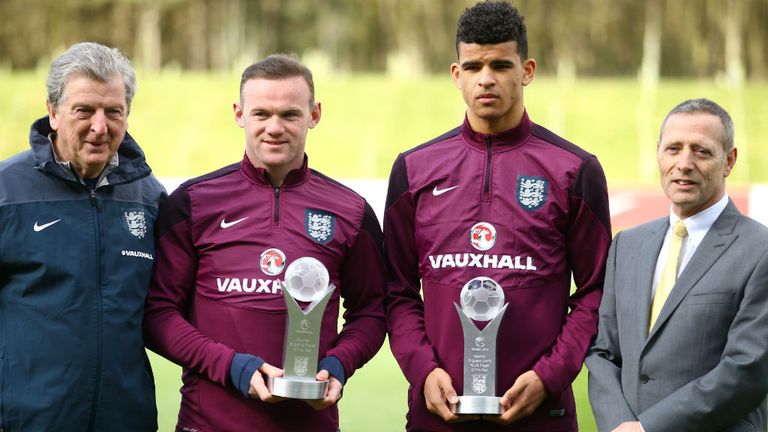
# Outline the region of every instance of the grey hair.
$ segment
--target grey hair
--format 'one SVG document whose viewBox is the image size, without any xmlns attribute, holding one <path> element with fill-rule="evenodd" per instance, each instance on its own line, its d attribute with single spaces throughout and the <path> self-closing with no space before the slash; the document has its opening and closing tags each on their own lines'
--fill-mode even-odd
<svg viewBox="0 0 768 432">
<path fill-rule="evenodd" d="M 131 103 L 136 90 L 136 76 L 130 62 L 118 49 L 109 47 L 93 42 L 81 42 L 73 45 L 51 63 L 47 81 L 48 102 L 55 108 L 65 99 L 65 86 L 70 77 L 80 75 L 103 82 L 107 82 L 118 76 L 122 77 L 125 86 L 127 107 L 130 112 Z"/>
<path fill-rule="evenodd" d="M 679 114 L 695 114 L 702 113 L 714 115 L 720 119 L 724 132 L 724 147 L 727 152 L 734 147 L 734 125 L 732 120 L 727 111 L 715 102 L 705 98 L 689 99 L 679 104 L 670 111 L 665 118 L 661 126 L 660 133 L 660 141 L 661 139 L 661 133 L 668 120 L 672 115 Z"/>
</svg>

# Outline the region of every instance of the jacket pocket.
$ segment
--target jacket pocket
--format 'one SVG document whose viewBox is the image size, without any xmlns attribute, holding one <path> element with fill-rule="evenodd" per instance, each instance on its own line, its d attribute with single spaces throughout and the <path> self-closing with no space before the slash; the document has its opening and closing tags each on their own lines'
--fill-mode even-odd
<svg viewBox="0 0 768 432">
<path fill-rule="evenodd" d="M 709 293 L 699 293 L 691 294 L 688 298 L 685 304 L 691 305 L 714 304 L 734 304 L 735 294 L 734 292 L 711 292 Z"/>
</svg>

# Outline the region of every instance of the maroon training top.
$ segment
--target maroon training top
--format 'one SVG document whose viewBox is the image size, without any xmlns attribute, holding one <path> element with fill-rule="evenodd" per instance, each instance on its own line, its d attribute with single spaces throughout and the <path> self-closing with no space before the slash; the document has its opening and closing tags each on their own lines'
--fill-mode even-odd
<svg viewBox="0 0 768 432">
<path fill-rule="evenodd" d="M 493 136 L 474 132 L 466 120 L 462 126 L 399 156 L 392 167 L 384 221 L 385 253 L 389 265 L 387 302 L 388 326 L 392 350 L 411 386 L 409 397 L 408 430 L 452 431 L 489 430 L 531 431 L 577 431 L 571 383 L 581 369 L 585 354 L 596 332 L 606 255 L 611 240 L 607 190 L 602 168 L 594 156 L 531 121 L 525 113 L 520 126 Z M 454 303 L 459 301 L 459 293 L 464 283 L 477 276 L 488 276 L 502 285 L 508 306 L 498 334 L 497 394 L 502 395 L 523 371 L 534 370 L 543 381 L 549 396 L 533 415 L 505 428 L 489 422 L 448 425 L 427 411 L 423 395 L 423 382 L 430 371 L 439 366 L 448 372 L 459 395 L 463 392 L 463 333 Z M 571 276 L 578 290 L 571 294 Z"/>
<path fill-rule="evenodd" d="M 381 252 L 381 230 L 373 212 L 364 199 L 351 190 L 307 167 L 306 158 L 302 168 L 290 172 L 281 188 L 272 187 L 263 169 L 255 169 L 245 157 L 242 162 L 185 183 L 175 191 L 161 208 L 157 223 L 157 262 L 149 293 L 144 325 L 147 347 L 184 367 L 181 405 L 177 431 L 336 431 L 339 425 L 336 406 L 317 412 L 302 401 L 291 400 L 270 404 L 244 398 L 229 380 L 229 366 L 235 352 L 257 355 L 270 364 L 281 367 L 286 319 L 284 302 L 279 283 L 284 278 L 284 269 L 295 259 L 305 256 L 317 257 L 327 268 L 335 290 L 324 314 L 319 357 L 334 356 L 341 360 L 347 379 L 379 350 L 385 335 L 384 311 L 382 303 L 385 284 L 384 263 Z M 344 328 L 337 334 L 340 295 L 344 300 Z"/>
</svg>

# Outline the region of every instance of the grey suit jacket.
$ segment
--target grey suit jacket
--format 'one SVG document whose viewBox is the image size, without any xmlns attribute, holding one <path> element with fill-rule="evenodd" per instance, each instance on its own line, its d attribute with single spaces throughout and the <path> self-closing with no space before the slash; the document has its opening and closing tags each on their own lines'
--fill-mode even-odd
<svg viewBox="0 0 768 432">
<path fill-rule="evenodd" d="M 646 432 L 766 431 L 766 395 L 768 391 L 768 229 L 739 212 L 731 201 L 711 228 L 680 275 L 653 328 L 648 334 L 653 273 L 665 233 L 669 225 L 667 217 L 619 233 L 614 239 L 608 257 L 597 339 L 587 355 L 590 401 L 600 431 L 609 431 L 625 421 L 640 421 Z"/>
</svg>

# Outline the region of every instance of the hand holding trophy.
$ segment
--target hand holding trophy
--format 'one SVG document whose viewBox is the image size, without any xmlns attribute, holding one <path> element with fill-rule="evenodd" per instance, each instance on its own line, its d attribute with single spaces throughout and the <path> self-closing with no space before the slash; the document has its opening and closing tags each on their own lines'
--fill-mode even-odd
<svg viewBox="0 0 768 432">
<path fill-rule="evenodd" d="M 282 292 L 286 303 L 287 319 L 284 353 L 284 377 L 269 377 L 268 388 L 273 395 L 290 398 L 313 400 L 323 399 L 329 381 L 316 381 L 320 328 L 325 308 L 335 288 L 333 284 L 329 284 L 329 273 L 320 261 L 311 257 L 301 257 L 292 262 L 286 269 Z M 296 301 L 311 302 L 306 308 L 302 309 Z"/>
<path fill-rule="evenodd" d="M 499 326 L 507 306 L 504 302 L 504 293 L 502 287 L 495 281 L 487 277 L 477 277 L 467 282 L 463 287 L 460 294 L 461 306 L 455 304 L 462 325 L 464 338 L 464 378 L 463 383 L 464 395 L 459 396 L 459 403 L 451 409 L 456 414 L 501 414 L 502 410 L 496 390 L 496 343 Z M 481 331 L 476 327 L 473 321 L 490 321 Z"/>
</svg>

